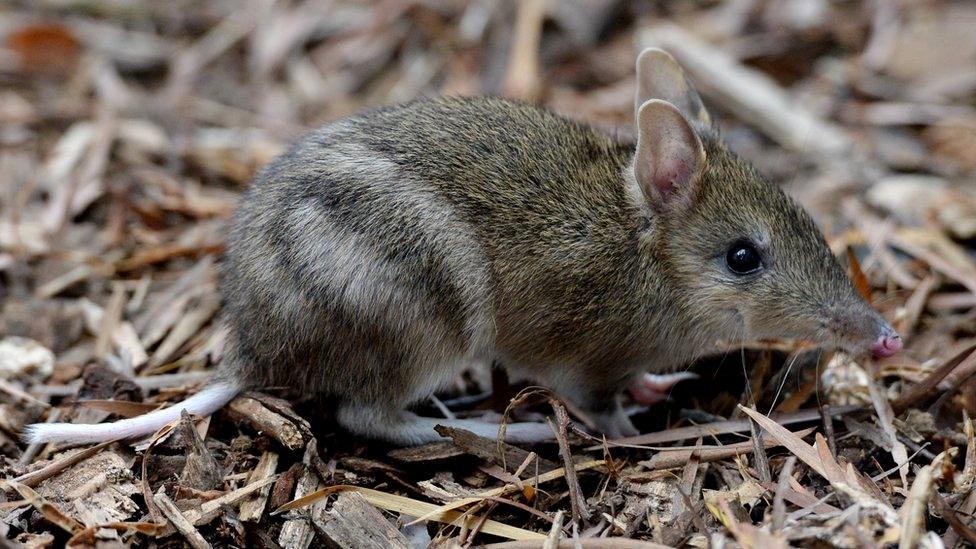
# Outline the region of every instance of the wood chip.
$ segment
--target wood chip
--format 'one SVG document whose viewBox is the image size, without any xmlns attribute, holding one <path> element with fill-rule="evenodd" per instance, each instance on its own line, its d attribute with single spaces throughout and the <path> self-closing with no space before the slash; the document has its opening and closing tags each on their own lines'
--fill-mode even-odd
<svg viewBox="0 0 976 549">
<path fill-rule="evenodd" d="M 284 549 L 308 549 L 314 537 L 314 531 L 307 517 L 288 519 L 282 527 L 278 542 Z M 316 491 L 319 485 L 319 480 L 311 463 L 316 452 L 315 447 L 317 441 L 313 438 L 309 443 L 302 461 L 305 470 L 298 481 L 294 494 L 295 500 L 304 497 Z"/>
<path fill-rule="evenodd" d="M 339 485 L 323 489 L 302 499 L 296 500 L 283 507 L 279 511 L 311 504 L 331 494 L 344 491 L 354 491 L 363 495 L 369 503 L 386 510 L 393 511 L 412 517 L 419 517 L 418 521 L 431 520 L 470 529 L 480 522 L 481 531 L 510 539 L 546 539 L 545 535 L 532 531 L 507 525 L 490 519 L 481 521 L 478 517 L 437 506 L 405 497 L 356 486 Z"/>
<path fill-rule="evenodd" d="M 14 481 L 29 487 L 35 487 L 45 480 L 80 462 L 93 456 L 112 444 L 112 442 L 105 442 L 94 446 L 71 453 L 50 463 L 42 468 L 15 478 Z"/>
<path fill-rule="evenodd" d="M 391 458 L 398 461 L 408 463 L 419 463 L 445 460 L 473 452 L 462 450 L 455 442 L 447 441 L 422 445 L 395 449 L 390 451 L 387 455 Z"/>
<path fill-rule="evenodd" d="M 15 481 L 4 481 L 0 480 L 1 483 L 11 489 L 16 490 L 26 501 L 29 504 L 39 511 L 45 518 L 56 526 L 69 533 L 75 533 L 85 528 L 81 523 L 65 513 L 55 505 L 41 496 L 31 488 L 25 485 Z"/>
<path fill-rule="evenodd" d="M 242 396 L 233 400 L 228 406 L 228 410 L 232 415 L 249 423 L 253 428 L 270 436 L 276 440 L 289 450 L 295 450 L 305 447 L 307 442 L 301 430 L 293 423 L 279 414 L 272 411 L 253 398 L 246 396 Z"/>
<path fill-rule="evenodd" d="M 464 452 L 476 456 L 489 462 L 503 467 L 523 463 L 530 453 L 514 445 L 479 436 L 466 430 L 447 426 L 438 426 L 434 429 L 443 436 L 451 438 L 454 445 Z M 551 461 L 537 457 L 540 472 L 547 472 L 555 469 L 560 466 Z"/>
<path fill-rule="evenodd" d="M 360 494 L 355 492 L 343 492 L 338 495 L 330 510 L 314 515 L 313 522 L 316 528 L 327 539 L 330 544 L 342 549 L 375 548 L 407 549 L 413 547 L 404 536 Z"/>
<path fill-rule="evenodd" d="M 272 484 L 278 477 L 276 475 L 247 485 L 241 488 L 228 493 L 220 497 L 207 501 L 202 504 L 199 511 L 192 510 L 185 513 L 188 519 L 194 526 L 198 526 L 208 523 L 218 516 L 220 509 L 225 505 L 233 505 L 247 498 L 256 492 Z"/>
<path fill-rule="evenodd" d="M 112 342 L 127 353 L 131 366 L 137 368 L 147 362 L 149 356 L 143 347 L 133 326 L 128 321 L 120 321 L 113 324 L 114 328 L 109 336 Z M 102 323 L 104 311 L 101 307 L 83 298 L 79 304 L 84 315 L 88 329 L 94 333 L 98 333 Z"/>
<path fill-rule="evenodd" d="M 270 491 L 270 485 L 263 488 L 257 493 L 242 503 L 238 517 L 241 521 L 259 521 L 263 515 Z M 259 482 L 275 475 L 278 463 L 278 453 L 268 451 L 264 453 L 259 461 L 252 471 L 248 478 L 248 484 Z"/>
</svg>

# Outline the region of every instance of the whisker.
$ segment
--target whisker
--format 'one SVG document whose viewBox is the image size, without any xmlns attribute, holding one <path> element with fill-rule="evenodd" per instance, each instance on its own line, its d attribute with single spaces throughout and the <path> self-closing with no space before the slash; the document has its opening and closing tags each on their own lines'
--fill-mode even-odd
<svg viewBox="0 0 976 549">
<path fill-rule="evenodd" d="M 821 390 L 820 383 L 822 375 L 821 368 L 822 359 L 823 355 L 823 350 L 821 347 L 818 351 L 818 355 L 816 365 L 816 386 L 815 393 L 817 400 L 818 408 L 824 404 L 821 401 Z"/>
<path fill-rule="evenodd" d="M 766 415 L 770 415 L 775 407 L 780 395 L 781 395 L 783 389 L 794 364 L 799 356 L 799 352 L 794 352 L 793 357 L 788 366 L 785 373 L 783 375 L 780 383 L 771 405 Z"/>
<path fill-rule="evenodd" d="M 740 362 L 745 382 L 745 392 L 748 402 L 746 403 L 754 407 L 755 403 L 755 396 L 752 392 L 752 386 L 750 377 L 746 367 L 745 348 L 741 344 L 745 335 L 745 328 L 742 326 L 742 338 L 739 338 L 740 346 L 739 352 L 740 356 Z"/>
</svg>

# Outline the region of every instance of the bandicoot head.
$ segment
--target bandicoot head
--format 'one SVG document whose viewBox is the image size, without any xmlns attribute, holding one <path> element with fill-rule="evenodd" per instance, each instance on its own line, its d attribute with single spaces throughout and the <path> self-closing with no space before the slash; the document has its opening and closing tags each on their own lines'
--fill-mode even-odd
<svg viewBox="0 0 976 549">
<path fill-rule="evenodd" d="M 858 294 L 808 213 L 723 145 L 711 128 L 710 117 L 674 59 L 662 50 L 648 49 L 639 56 L 636 110 L 638 141 L 633 167 L 633 183 L 653 222 L 648 235 L 682 292 L 687 313 L 715 338 L 795 338 L 839 346 L 853 352 L 889 356 L 901 350 L 902 342 L 895 330 Z"/>
</svg>

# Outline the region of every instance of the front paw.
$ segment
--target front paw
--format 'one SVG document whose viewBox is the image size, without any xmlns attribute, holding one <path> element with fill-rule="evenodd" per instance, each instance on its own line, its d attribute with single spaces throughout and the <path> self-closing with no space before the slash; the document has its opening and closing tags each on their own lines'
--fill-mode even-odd
<svg viewBox="0 0 976 549">
<path fill-rule="evenodd" d="M 667 399 L 668 394 L 675 384 L 681 381 L 689 379 L 697 379 L 699 375 L 689 372 L 680 372 L 682 373 L 666 374 L 660 375 L 645 373 L 639 377 L 630 385 L 628 389 L 635 401 L 644 405 L 649 406 Z"/>
</svg>

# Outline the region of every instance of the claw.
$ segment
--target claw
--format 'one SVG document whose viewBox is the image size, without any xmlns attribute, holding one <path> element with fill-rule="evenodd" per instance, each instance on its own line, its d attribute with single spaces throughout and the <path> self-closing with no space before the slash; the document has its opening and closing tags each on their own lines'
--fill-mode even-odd
<svg viewBox="0 0 976 549">
<path fill-rule="evenodd" d="M 699 378 L 697 374 L 689 372 L 682 372 L 680 373 L 659 375 L 646 373 L 641 376 L 630 385 L 629 390 L 635 401 L 639 403 L 648 406 L 667 399 L 668 394 L 675 384 L 681 381 Z"/>
</svg>

